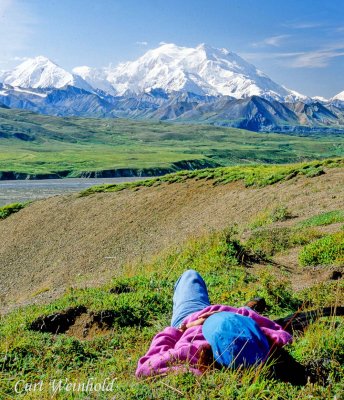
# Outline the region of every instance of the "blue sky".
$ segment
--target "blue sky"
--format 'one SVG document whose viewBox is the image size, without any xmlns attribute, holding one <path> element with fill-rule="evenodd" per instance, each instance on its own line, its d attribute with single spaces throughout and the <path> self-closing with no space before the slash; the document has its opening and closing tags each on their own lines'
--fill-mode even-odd
<svg viewBox="0 0 344 400">
<path fill-rule="evenodd" d="M 157 0 L 0 0 L 0 69 L 8 69 L 18 64 L 22 59 L 39 55 L 47 56 L 68 70 L 80 65 L 99 67 L 135 59 L 151 48 L 158 47 L 160 42 L 171 42 L 183 46 L 195 46 L 200 43 L 206 43 L 215 47 L 224 47 L 237 53 L 255 65 L 277 82 L 307 95 L 331 97 L 344 89 L 344 1 L 336 0 Z"/>
</svg>

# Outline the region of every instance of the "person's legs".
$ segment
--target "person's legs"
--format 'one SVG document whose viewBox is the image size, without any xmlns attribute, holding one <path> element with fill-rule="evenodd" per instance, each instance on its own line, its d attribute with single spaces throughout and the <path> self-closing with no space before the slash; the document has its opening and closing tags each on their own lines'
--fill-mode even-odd
<svg viewBox="0 0 344 400">
<path fill-rule="evenodd" d="M 173 305 L 173 313 L 171 322 L 171 326 L 178 327 L 187 316 L 204 308 L 210 305 L 210 303 L 207 290 L 206 285 L 202 277 L 194 270 L 186 270 L 177 281 L 174 288 Z"/>
</svg>

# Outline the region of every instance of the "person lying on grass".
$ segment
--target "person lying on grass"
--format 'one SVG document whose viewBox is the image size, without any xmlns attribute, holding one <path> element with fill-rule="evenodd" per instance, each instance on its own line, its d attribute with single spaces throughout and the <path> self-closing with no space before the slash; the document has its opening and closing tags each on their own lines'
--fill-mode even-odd
<svg viewBox="0 0 344 400">
<path fill-rule="evenodd" d="M 155 336 L 147 353 L 139 360 L 136 372 L 137 377 L 157 375 L 172 371 L 190 371 L 199 376 L 212 364 L 228 367 L 251 366 L 263 363 L 274 348 L 280 348 L 292 341 L 292 336 L 279 325 L 267 318 L 262 316 L 247 306 L 238 308 L 224 305 L 211 305 L 205 283 L 201 276 L 195 270 L 186 270 L 175 283 L 173 301 L 173 313 L 170 327 L 166 328 Z"/>
</svg>

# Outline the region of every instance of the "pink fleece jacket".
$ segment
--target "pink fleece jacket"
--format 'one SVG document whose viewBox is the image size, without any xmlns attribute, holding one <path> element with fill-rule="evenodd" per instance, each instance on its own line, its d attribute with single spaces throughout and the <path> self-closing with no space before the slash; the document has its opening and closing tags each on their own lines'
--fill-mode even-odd
<svg viewBox="0 0 344 400">
<path fill-rule="evenodd" d="M 190 371 L 197 375 L 203 374 L 197 367 L 200 356 L 201 350 L 207 343 L 202 333 L 202 325 L 191 327 L 184 332 L 172 327 L 168 327 L 154 337 L 150 347 L 146 355 L 140 358 L 136 372 L 137 377 L 161 374 L 171 371 Z M 214 311 L 226 311 L 240 314 L 251 318 L 258 324 L 262 331 L 266 336 L 270 344 L 281 347 L 292 341 L 292 336 L 284 330 L 278 324 L 246 307 L 236 308 L 223 305 L 212 305 L 190 315 L 182 322 L 186 324 L 196 320 L 204 313 Z"/>
</svg>

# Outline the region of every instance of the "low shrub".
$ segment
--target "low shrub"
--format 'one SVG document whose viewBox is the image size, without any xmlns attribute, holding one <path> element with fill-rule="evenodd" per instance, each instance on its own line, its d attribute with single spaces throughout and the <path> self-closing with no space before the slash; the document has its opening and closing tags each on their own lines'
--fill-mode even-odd
<svg viewBox="0 0 344 400">
<path fill-rule="evenodd" d="M 335 307 L 338 303 L 338 299 L 344 298 L 344 280 L 329 280 L 331 281 L 321 282 L 304 289 L 298 293 L 303 300 L 306 305 L 312 308 L 319 308 L 331 306 Z"/>
<path fill-rule="evenodd" d="M 137 189 L 141 187 L 148 186 L 158 185 L 162 183 L 178 183 L 183 182 L 189 179 L 203 180 L 213 180 L 214 185 L 225 184 L 241 180 L 243 181 L 246 187 L 255 186 L 261 187 L 273 184 L 300 176 L 305 176 L 309 178 L 315 177 L 325 173 L 323 167 L 331 168 L 344 166 L 344 159 L 339 158 L 337 159 L 328 159 L 320 161 L 313 161 L 296 164 L 274 165 L 231 166 L 227 167 L 209 168 L 198 170 L 181 171 L 176 173 L 168 174 L 161 177 L 141 181 L 119 184 L 109 184 L 94 186 L 87 189 L 79 193 L 80 198 L 86 196 L 100 192 L 114 192 L 126 189 Z"/>
<path fill-rule="evenodd" d="M 262 229 L 254 232 L 250 237 L 246 243 L 246 248 L 251 250 L 251 251 L 259 256 L 264 259 L 273 255 L 288 248 L 289 247 L 290 233 L 290 228 L 271 228 L 269 229 Z"/>
<path fill-rule="evenodd" d="M 292 218 L 292 214 L 288 209 L 286 206 L 284 206 L 280 205 L 282 206 L 277 206 L 277 207 L 273 209 L 270 215 L 272 222 L 283 221 Z"/>
<path fill-rule="evenodd" d="M 307 177 L 311 177 L 310 178 L 319 176 L 325 174 L 325 171 L 320 167 L 317 168 L 313 167 L 314 168 L 309 168 L 305 174 Z"/>
<path fill-rule="evenodd" d="M 292 214 L 288 209 L 287 207 L 283 206 L 278 206 L 270 210 L 266 210 L 259 213 L 257 215 L 251 223 L 250 226 L 251 229 L 255 229 L 263 226 L 268 225 L 274 222 L 283 221 L 288 220 L 286 219 L 292 218 Z"/>
<path fill-rule="evenodd" d="M 228 261 L 233 265 L 245 264 L 250 262 L 250 255 L 246 252 L 245 248 L 242 243 L 238 240 L 237 235 L 237 230 L 235 226 L 224 230 L 222 236 L 225 245 L 224 254 Z"/>
<path fill-rule="evenodd" d="M 327 319 L 320 320 L 310 325 L 306 331 L 304 336 L 295 341 L 291 349 L 291 352 L 295 358 L 303 362 L 311 373 L 315 375 L 316 379 L 321 382 L 324 386 L 333 384 L 337 381 L 343 380 L 343 373 L 342 366 L 344 362 L 344 322 L 337 317 L 331 317 Z"/>
<path fill-rule="evenodd" d="M 291 230 L 290 241 L 290 247 L 307 244 L 322 237 L 323 233 L 315 229 L 309 228 L 297 228 Z"/>
<path fill-rule="evenodd" d="M 8 217 L 12 214 L 17 212 L 24 208 L 24 207 L 28 205 L 28 203 L 13 203 L 0 207 L 0 220 Z"/>
<path fill-rule="evenodd" d="M 261 258 L 264 259 L 268 258 L 280 252 L 299 245 L 303 245 L 309 243 L 322 236 L 322 233 L 314 229 L 306 228 L 271 227 L 273 228 L 267 228 L 254 231 L 246 243 L 245 247 Z"/>
<path fill-rule="evenodd" d="M 285 278 L 278 277 L 272 273 L 272 269 L 268 267 L 260 272 L 259 279 L 255 284 L 256 290 L 255 296 L 262 297 L 266 300 L 270 313 L 276 315 L 287 311 L 290 312 L 295 312 L 302 303 L 294 294 L 291 288 L 289 281 Z"/>
<path fill-rule="evenodd" d="M 321 265 L 344 265 L 344 232 L 341 231 L 336 233 L 327 235 L 320 239 L 316 241 L 305 246 L 301 251 L 299 255 L 299 261 L 302 266 L 306 266 L 308 265 L 312 266 Z"/>
<path fill-rule="evenodd" d="M 335 210 L 333 211 L 325 212 L 314 216 L 303 221 L 298 224 L 301 227 L 313 227 L 317 226 L 330 225 L 330 224 L 344 222 L 344 210 Z"/>
</svg>

